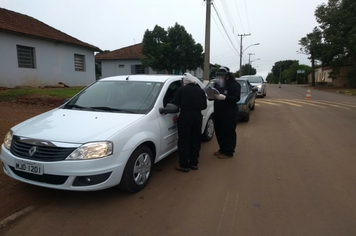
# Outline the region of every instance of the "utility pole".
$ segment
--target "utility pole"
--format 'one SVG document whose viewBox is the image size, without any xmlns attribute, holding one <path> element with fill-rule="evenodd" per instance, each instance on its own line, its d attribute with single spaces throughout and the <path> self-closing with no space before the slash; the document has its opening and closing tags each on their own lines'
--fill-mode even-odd
<svg viewBox="0 0 356 236">
<path fill-rule="evenodd" d="M 256 55 L 253 53 L 248 53 L 249 59 L 249 63 L 247 64 L 251 64 L 250 57 L 252 55 Z"/>
<path fill-rule="evenodd" d="M 242 48 L 242 37 L 245 36 L 249 36 L 252 34 L 238 34 L 239 37 L 240 35 L 240 67 L 239 74 L 240 78 L 242 74 L 241 68 L 242 70 L 242 51 L 243 53 Z"/>
<path fill-rule="evenodd" d="M 204 60 L 204 64 L 203 79 L 209 81 L 210 65 L 210 32 L 211 14 L 211 1 L 213 0 L 206 0 L 206 20 L 205 39 L 205 47 Z"/>
</svg>

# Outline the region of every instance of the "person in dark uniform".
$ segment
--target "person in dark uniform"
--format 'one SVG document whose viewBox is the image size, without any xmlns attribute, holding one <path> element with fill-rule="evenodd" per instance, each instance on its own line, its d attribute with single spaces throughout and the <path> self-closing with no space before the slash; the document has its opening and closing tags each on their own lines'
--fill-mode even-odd
<svg viewBox="0 0 356 236">
<path fill-rule="evenodd" d="M 225 159 L 233 157 L 235 150 L 237 138 L 236 130 L 236 126 L 238 121 L 238 107 L 237 103 L 240 99 L 241 86 L 235 79 L 233 75 L 229 72 L 229 68 L 225 67 L 220 67 L 216 74 L 217 79 L 216 81 L 215 88 L 221 93 L 214 96 L 214 112 L 213 114 L 215 130 L 216 137 L 219 145 L 219 150 L 213 154 L 221 159 Z"/>
<path fill-rule="evenodd" d="M 201 137 L 202 119 L 203 117 L 201 111 L 207 108 L 207 100 L 205 92 L 196 82 L 196 78 L 190 75 L 185 75 L 183 78 L 183 86 L 178 89 L 171 103 L 172 103 L 180 107 L 180 114 L 177 121 L 178 129 L 178 145 L 179 165 L 175 167 L 177 171 L 187 172 L 191 169 L 196 171 L 198 168 L 198 161 L 201 144 Z"/>
</svg>

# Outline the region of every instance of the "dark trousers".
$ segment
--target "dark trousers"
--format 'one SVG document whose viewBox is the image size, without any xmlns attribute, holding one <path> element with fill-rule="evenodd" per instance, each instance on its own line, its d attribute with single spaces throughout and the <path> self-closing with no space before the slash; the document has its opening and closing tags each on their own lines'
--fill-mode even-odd
<svg viewBox="0 0 356 236">
<path fill-rule="evenodd" d="M 228 156 L 232 156 L 235 151 L 236 144 L 237 138 L 236 131 L 236 127 L 238 119 L 238 113 L 237 109 L 229 112 L 218 113 L 218 112 L 214 113 L 214 124 L 216 137 L 219 145 L 219 152 Z"/>
<path fill-rule="evenodd" d="M 189 168 L 189 165 L 197 165 L 198 163 L 199 154 L 201 146 L 201 136 L 202 116 L 201 112 L 181 111 L 181 112 L 178 118 L 178 145 L 179 163 L 182 168 Z"/>
</svg>

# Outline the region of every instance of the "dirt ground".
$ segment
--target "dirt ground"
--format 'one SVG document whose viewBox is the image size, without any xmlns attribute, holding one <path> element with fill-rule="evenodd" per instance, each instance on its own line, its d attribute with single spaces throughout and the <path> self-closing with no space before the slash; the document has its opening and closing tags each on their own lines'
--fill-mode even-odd
<svg viewBox="0 0 356 236">
<path fill-rule="evenodd" d="M 58 101 L 46 101 L 42 99 L 35 100 L 28 99 L 27 102 L 22 101 L 10 102 L 0 102 L 0 143 L 2 144 L 5 136 L 9 129 L 19 123 L 25 120 L 54 108 L 59 105 Z M 27 207 L 29 202 L 33 202 L 36 197 L 35 195 L 29 196 L 23 196 L 27 191 L 20 191 L 27 186 L 17 181 L 12 179 L 6 175 L 5 175 L 1 167 L 0 174 L 0 218 L 0 222 L 7 217 L 24 208 Z M 19 189 L 19 184 L 21 186 Z"/>
<path fill-rule="evenodd" d="M 63 99 L 36 97 L 33 96 L 9 102 L 0 102 L 0 144 L 2 144 L 5 136 L 9 129 L 19 123 L 25 120 L 52 109 L 62 104 Z M 36 203 L 36 192 L 28 189 L 27 185 L 12 179 L 6 175 L 5 175 L 1 167 L 0 172 L 0 222 L 9 216 L 26 207 L 31 203 Z M 322 89 L 331 92 L 336 92 L 340 89 L 330 88 L 325 88 L 317 87 L 316 89 Z M 31 194 L 28 194 L 30 190 Z M 0 95 L 1 97 L 1 90 Z"/>
</svg>

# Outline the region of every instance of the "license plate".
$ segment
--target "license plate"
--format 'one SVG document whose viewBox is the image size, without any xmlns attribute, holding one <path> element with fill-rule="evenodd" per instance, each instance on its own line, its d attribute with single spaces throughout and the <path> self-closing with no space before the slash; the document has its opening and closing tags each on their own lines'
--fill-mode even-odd
<svg viewBox="0 0 356 236">
<path fill-rule="evenodd" d="M 27 162 L 23 161 L 15 161 L 15 169 L 19 171 L 25 172 L 38 175 L 43 175 L 43 164 Z"/>
</svg>

